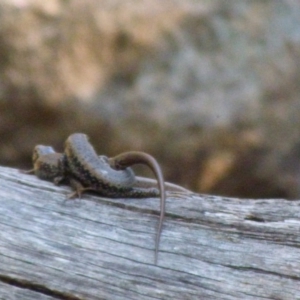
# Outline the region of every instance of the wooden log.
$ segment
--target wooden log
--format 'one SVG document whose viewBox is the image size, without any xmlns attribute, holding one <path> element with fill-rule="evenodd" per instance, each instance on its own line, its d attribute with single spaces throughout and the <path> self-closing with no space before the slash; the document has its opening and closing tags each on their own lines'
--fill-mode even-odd
<svg viewBox="0 0 300 300">
<path fill-rule="evenodd" d="M 0 167 L 0 299 L 154 299 L 300 299 L 300 200 L 290 201 L 282 199 L 257 200 L 228 198 L 195 194 L 190 195 L 168 194 L 166 219 L 163 229 L 158 260 L 158 265 L 154 265 L 154 245 L 159 213 L 159 199 L 109 199 L 86 193 L 82 199 L 66 200 L 66 196 L 71 190 L 67 187 L 59 187 L 30 175 L 22 174 L 15 169 Z"/>
</svg>

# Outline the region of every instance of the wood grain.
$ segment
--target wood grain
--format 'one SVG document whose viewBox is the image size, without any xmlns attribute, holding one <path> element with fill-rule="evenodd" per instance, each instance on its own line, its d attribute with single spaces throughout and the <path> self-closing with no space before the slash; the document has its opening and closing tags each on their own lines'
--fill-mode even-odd
<svg viewBox="0 0 300 300">
<path fill-rule="evenodd" d="M 22 174 L 14 169 L 0 167 L 0 299 L 154 299 L 300 299 L 300 201 L 289 201 L 281 199 L 257 200 L 228 198 L 195 194 L 188 195 L 172 193 L 168 194 L 166 209 L 167 213 L 162 235 L 157 267 L 154 263 L 154 243 L 159 214 L 159 199 L 109 199 L 86 193 L 82 199 L 66 200 L 66 196 L 71 190 L 67 187 L 59 187 L 30 175 Z"/>
</svg>

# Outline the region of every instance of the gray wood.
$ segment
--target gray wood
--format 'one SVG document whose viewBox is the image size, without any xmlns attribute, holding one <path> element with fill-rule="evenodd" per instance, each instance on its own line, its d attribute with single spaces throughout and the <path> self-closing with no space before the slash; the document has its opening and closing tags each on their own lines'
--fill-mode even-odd
<svg viewBox="0 0 300 300">
<path fill-rule="evenodd" d="M 63 299 L 68 296 L 72 299 L 226 299 L 300 299 L 300 201 L 289 201 L 281 199 L 259 200 L 237 199 L 195 194 L 189 195 L 175 193 L 167 195 L 167 215 L 163 230 L 157 266 L 153 265 L 154 259 L 154 243 L 159 213 L 159 199 L 109 199 L 86 193 L 82 199 L 66 200 L 66 196 L 71 190 L 67 187 L 59 187 L 30 175 L 20 174 L 18 170 L 0 167 L 0 299 L 30 299 L 29 293 L 33 293 L 32 299 Z M 16 291 L 28 296 L 13 296 Z"/>
</svg>

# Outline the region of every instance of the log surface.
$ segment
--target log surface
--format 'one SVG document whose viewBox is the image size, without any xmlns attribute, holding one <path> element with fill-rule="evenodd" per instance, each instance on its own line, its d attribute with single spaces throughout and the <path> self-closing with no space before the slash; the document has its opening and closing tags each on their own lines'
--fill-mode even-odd
<svg viewBox="0 0 300 300">
<path fill-rule="evenodd" d="M 195 194 L 190 195 L 169 193 L 166 207 L 167 213 L 162 234 L 158 259 L 158 264 L 154 266 L 154 244 L 159 214 L 159 199 L 110 199 L 86 193 L 82 199 L 66 200 L 66 196 L 71 190 L 67 187 L 54 185 L 30 175 L 22 174 L 17 170 L 0 166 L 0 299 L 137 299 L 141 300 L 168 299 L 300 299 L 300 200 L 292 201 L 280 199 L 257 200 L 228 198 Z"/>
</svg>

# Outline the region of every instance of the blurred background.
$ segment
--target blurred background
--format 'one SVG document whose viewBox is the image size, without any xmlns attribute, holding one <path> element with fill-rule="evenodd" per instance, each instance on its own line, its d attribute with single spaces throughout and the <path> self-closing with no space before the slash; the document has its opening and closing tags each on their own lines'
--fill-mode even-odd
<svg viewBox="0 0 300 300">
<path fill-rule="evenodd" d="M 86 132 L 99 154 L 113 156 L 123 151 L 140 150 L 153 154 L 162 166 L 166 180 L 182 185 L 197 192 L 228 196 L 259 198 L 280 197 L 295 199 L 300 197 L 300 2 L 296 0 L 240 0 L 181 0 L 137 0 L 0 0 L 0 165 L 31 169 L 31 152 L 36 144 L 53 145 L 57 151 L 63 151 L 63 144 L 68 135 L 75 132 Z"/>
</svg>

